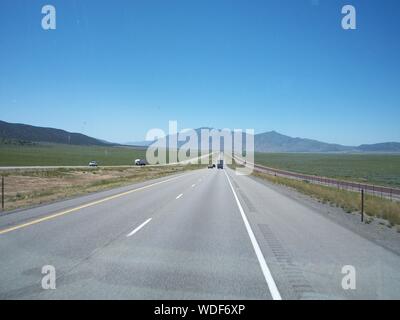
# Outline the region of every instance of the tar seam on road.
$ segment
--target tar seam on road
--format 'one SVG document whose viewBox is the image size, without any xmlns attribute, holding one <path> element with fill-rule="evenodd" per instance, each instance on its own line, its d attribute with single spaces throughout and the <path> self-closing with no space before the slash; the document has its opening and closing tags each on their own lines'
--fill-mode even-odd
<svg viewBox="0 0 400 320">
<path fill-rule="evenodd" d="M 187 175 L 183 174 L 182 175 L 145 186 L 141 187 L 121 193 L 111 196 L 92 202 L 70 209 L 57 213 L 46 216 L 42 218 L 38 219 L 25 223 L 1 230 L 0 231 L 0 235 L 23 228 L 49 220 L 62 216 L 66 214 L 78 211 L 82 209 L 96 205 L 104 202 L 130 194 L 134 192 L 146 189 L 157 185 L 177 179 Z"/>
<path fill-rule="evenodd" d="M 151 218 L 150 218 L 144 222 L 139 226 L 136 228 L 131 232 L 126 236 L 129 237 L 133 235 L 148 223 L 153 219 Z"/>
<path fill-rule="evenodd" d="M 224 171 L 235 199 L 243 220 L 257 257 L 265 279 L 272 297 L 275 300 L 282 300 L 282 298 L 274 280 L 257 241 L 253 232 L 246 216 L 238 198 L 230 180 L 228 175 L 224 169 Z"/>
</svg>

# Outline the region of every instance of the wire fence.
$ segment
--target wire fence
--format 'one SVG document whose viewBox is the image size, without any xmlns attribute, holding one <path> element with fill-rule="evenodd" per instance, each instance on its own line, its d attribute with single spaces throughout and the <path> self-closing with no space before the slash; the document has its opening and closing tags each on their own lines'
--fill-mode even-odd
<svg viewBox="0 0 400 320">
<path fill-rule="evenodd" d="M 366 193 L 383 198 L 386 198 L 392 200 L 400 201 L 400 189 L 357 182 L 352 181 L 348 181 L 325 177 L 305 174 L 298 173 L 269 167 L 257 164 L 253 164 L 255 171 L 271 174 L 271 175 L 300 180 L 311 183 L 316 184 L 332 187 L 339 189 L 352 191 L 359 192 L 362 190 Z M 236 156 L 235 155 L 235 160 L 242 164 L 245 162 Z"/>
</svg>

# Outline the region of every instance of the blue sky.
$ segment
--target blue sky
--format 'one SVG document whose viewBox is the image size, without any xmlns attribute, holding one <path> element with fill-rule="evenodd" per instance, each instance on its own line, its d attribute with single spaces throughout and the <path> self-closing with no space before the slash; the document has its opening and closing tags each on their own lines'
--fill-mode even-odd
<svg viewBox="0 0 400 320">
<path fill-rule="evenodd" d="M 396 0 L 337 1 L 333 0 L 229 0 L 108 1 L 70 0 L 66 1 L 0 0 L 0 120 L 61 128 L 117 142 L 142 140 L 150 128 L 167 128 L 169 120 L 177 120 L 180 129 L 205 126 L 221 128 L 254 128 L 256 132 L 275 130 L 285 134 L 351 145 L 389 141 L 400 141 L 400 18 L 400 2 Z M 55 5 L 57 12 L 57 30 L 45 31 L 41 28 L 41 7 L 46 4 Z M 346 4 L 353 4 L 357 11 L 357 30 L 342 30 L 341 25 L 341 7 Z"/>
</svg>

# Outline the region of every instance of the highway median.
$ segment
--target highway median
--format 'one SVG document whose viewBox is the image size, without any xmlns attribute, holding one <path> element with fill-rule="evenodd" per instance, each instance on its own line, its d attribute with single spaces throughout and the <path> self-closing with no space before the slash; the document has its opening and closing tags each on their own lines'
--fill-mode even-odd
<svg viewBox="0 0 400 320">
<path fill-rule="evenodd" d="M 27 169 L 9 170 L 3 173 L 5 184 L 5 192 L 4 196 L 6 212 L 61 200 L 96 192 L 115 188 L 179 173 L 191 170 L 199 169 L 205 167 L 201 165 L 189 164 L 187 165 L 151 166 L 137 167 L 128 167 L 86 168 L 88 169 L 76 168 L 40 169 Z"/>
</svg>

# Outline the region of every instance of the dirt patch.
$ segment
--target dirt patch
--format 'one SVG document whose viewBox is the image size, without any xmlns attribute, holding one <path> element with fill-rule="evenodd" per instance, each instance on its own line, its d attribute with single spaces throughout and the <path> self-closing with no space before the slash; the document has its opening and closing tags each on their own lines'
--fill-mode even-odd
<svg viewBox="0 0 400 320">
<path fill-rule="evenodd" d="M 181 165 L 179 166 L 149 167 L 114 168 L 82 169 L 63 169 L 33 170 L 8 172 L 5 176 L 5 210 L 8 211 L 16 209 L 54 201 L 70 197 L 113 188 L 143 181 L 190 170 L 201 168 L 201 166 L 195 165 Z"/>
</svg>

